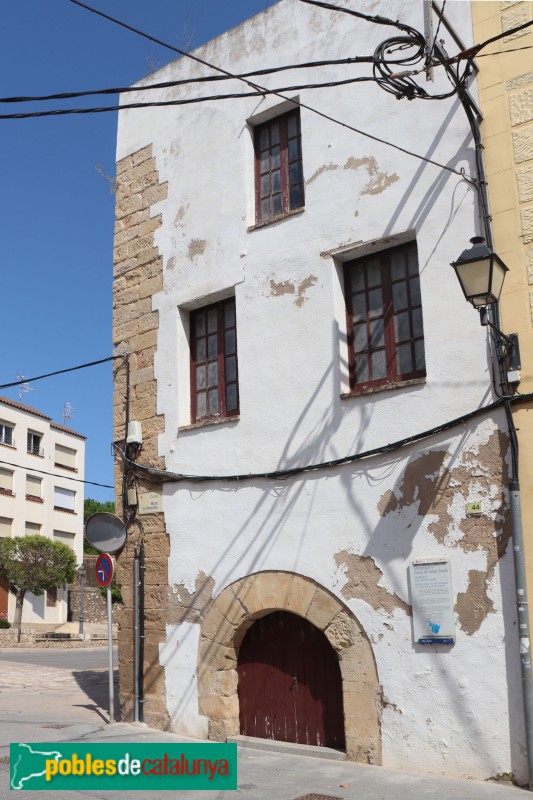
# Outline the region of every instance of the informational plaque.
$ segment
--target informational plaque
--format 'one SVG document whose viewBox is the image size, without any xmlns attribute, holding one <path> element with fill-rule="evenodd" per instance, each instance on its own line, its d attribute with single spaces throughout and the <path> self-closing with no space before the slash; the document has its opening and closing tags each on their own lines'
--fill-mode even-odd
<svg viewBox="0 0 533 800">
<path fill-rule="evenodd" d="M 453 644 L 455 639 L 454 601 L 452 587 L 450 563 L 447 559 L 426 559 L 412 562 L 409 566 L 411 590 L 414 642 L 420 644 Z"/>
<path fill-rule="evenodd" d="M 144 492 L 138 494 L 138 506 L 140 515 L 145 515 L 158 513 L 162 512 L 162 494 L 157 492 Z"/>
</svg>

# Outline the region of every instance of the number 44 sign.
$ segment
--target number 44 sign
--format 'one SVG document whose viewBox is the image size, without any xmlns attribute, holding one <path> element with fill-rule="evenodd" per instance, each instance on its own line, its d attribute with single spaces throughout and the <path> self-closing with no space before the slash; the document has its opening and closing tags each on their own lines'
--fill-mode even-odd
<svg viewBox="0 0 533 800">
<path fill-rule="evenodd" d="M 107 587 L 111 583 L 114 572 L 114 563 L 112 557 L 107 553 L 103 553 L 97 557 L 95 568 L 95 574 L 98 584 L 103 587 Z"/>
</svg>

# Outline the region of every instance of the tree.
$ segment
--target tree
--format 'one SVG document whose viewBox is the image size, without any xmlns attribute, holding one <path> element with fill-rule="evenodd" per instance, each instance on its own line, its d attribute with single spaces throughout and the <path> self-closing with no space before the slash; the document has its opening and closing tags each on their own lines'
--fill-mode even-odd
<svg viewBox="0 0 533 800">
<path fill-rule="evenodd" d="M 75 579 L 77 565 L 75 553 L 69 546 L 40 535 L 0 539 L 0 576 L 5 578 L 16 598 L 16 607 L 13 627 L 17 632 L 17 641 L 20 641 L 23 601 L 28 591 L 38 596 L 44 594 L 44 591 L 56 588 Z"/>
<path fill-rule="evenodd" d="M 96 513 L 105 512 L 115 513 L 115 505 L 113 501 L 109 501 L 101 502 L 91 498 L 86 498 L 84 501 L 84 526 L 90 517 Z M 86 538 L 84 536 L 84 553 L 94 555 L 100 553 L 92 545 L 88 543 Z"/>
<path fill-rule="evenodd" d="M 84 501 L 84 524 L 86 523 L 88 518 L 94 514 L 101 512 L 106 512 L 115 513 L 115 506 L 114 501 L 109 501 L 101 502 L 91 498 L 86 498 Z"/>
</svg>

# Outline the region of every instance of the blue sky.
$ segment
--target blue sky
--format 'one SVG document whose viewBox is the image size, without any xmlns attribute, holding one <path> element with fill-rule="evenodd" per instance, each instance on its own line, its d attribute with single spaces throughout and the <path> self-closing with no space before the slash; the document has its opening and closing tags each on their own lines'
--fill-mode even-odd
<svg viewBox="0 0 533 800">
<path fill-rule="evenodd" d="M 112 356 L 112 264 L 114 201 L 109 179 L 115 175 L 116 112 L 0 122 L 1 182 L 0 212 L 2 284 L 0 385 L 16 380 L 19 373 L 27 378 Z M 0 97 L 27 96 L 129 85 L 174 59 L 172 52 L 64 0 L 19 0 L 3 3 L 0 33 Z M 66 424 L 87 436 L 86 480 L 111 485 L 113 481 L 112 440 L 112 368 L 110 363 L 33 383 L 30 391 L 21 400 L 62 423 L 65 402 L 72 404 L 72 418 Z M 88 0 L 92 6 L 180 49 L 192 49 L 272 4 L 271 0 Z M 60 106 L 56 104 L 0 104 L 0 115 Z M 113 498 L 113 490 L 88 485 L 84 496 L 106 501 Z M 19 388 L 0 390 L 4 396 L 19 400 Z M 89 105 L 115 104 L 116 95 L 104 101 L 83 101 Z"/>
</svg>

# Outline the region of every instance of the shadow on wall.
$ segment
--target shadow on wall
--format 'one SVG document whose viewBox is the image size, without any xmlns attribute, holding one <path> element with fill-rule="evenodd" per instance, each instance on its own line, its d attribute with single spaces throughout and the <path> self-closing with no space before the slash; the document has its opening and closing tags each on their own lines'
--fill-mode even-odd
<svg viewBox="0 0 533 800">
<path fill-rule="evenodd" d="M 475 637 L 478 662 L 483 638 L 482 625 L 493 613 L 502 613 L 505 631 L 500 644 L 505 654 L 512 766 L 517 777 L 523 773 L 524 757 L 520 745 L 524 740 L 520 693 L 512 690 L 520 685 L 513 566 L 509 544 L 510 526 L 506 492 L 508 437 L 495 428 L 483 445 L 469 447 L 469 435 L 466 430 L 451 450 L 443 435 L 433 443 L 433 449 L 412 454 L 393 488 L 382 494 L 377 507 L 381 522 L 371 531 L 348 472 L 343 475 L 356 526 L 368 531 L 368 542 L 362 553 L 343 551 L 334 556 L 346 579 L 340 595 L 346 600 L 363 599 L 377 611 L 394 612 L 395 607 L 411 612 L 403 599 L 408 581 L 406 566 L 414 557 L 432 556 L 444 552 L 451 559 L 455 577 L 464 590 L 457 592 L 455 610 L 459 627 L 468 636 Z M 438 672 L 441 694 L 434 699 L 435 715 L 449 716 L 452 711 L 456 725 L 466 730 L 489 771 L 494 761 L 494 732 L 481 724 L 476 698 L 471 696 L 468 686 L 476 654 L 470 654 L 463 668 L 450 658 L 453 647 L 427 647 L 413 644 L 415 654 L 432 654 L 437 660 L 433 669 Z M 466 502 L 473 497 L 482 499 L 486 512 L 480 517 L 466 517 Z M 435 739 L 435 752 L 439 752 L 438 741 L 443 732 L 428 719 L 427 743 Z M 485 659 L 493 662 L 492 675 L 501 669 L 502 654 L 495 653 L 490 659 L 490 648 Z M 501 585 L 502 609 L 496 609 L 497 597 L 493 591 L 498 579 Z M 426 551 L 415 545 L 415 539 L 422 533 Z M 384 577 L 395 594 L 380 585 Z M 370 484 L 372 469 L 362 469 Z M 430 534 L 439 550 L 431 546 Z"/>
</svg>

